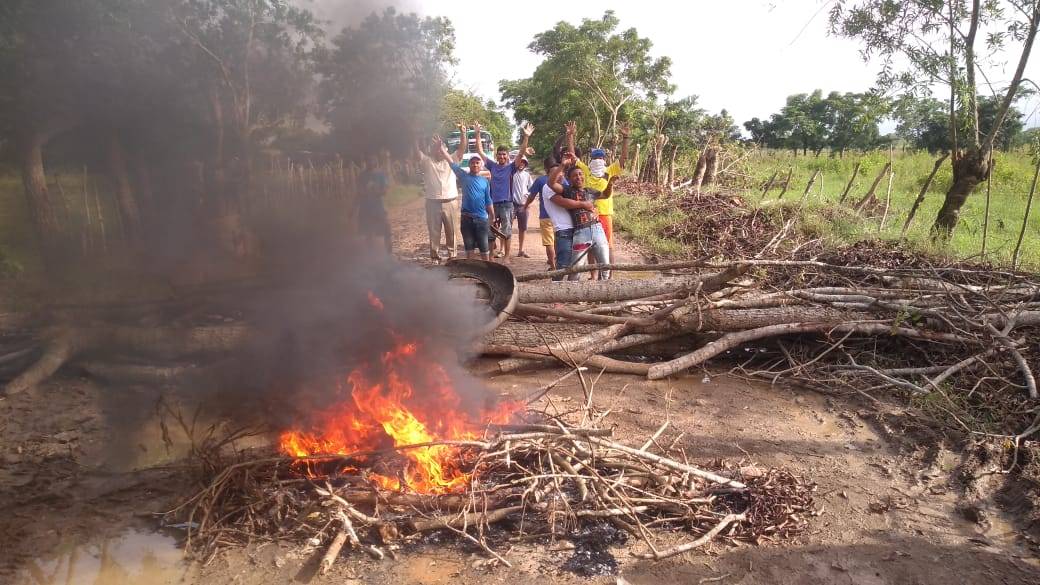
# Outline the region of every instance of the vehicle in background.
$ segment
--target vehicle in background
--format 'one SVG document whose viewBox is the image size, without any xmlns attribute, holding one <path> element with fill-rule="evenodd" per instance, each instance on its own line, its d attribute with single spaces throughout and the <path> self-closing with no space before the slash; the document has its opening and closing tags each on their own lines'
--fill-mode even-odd
<svg viewBox="0 0 1040 585">
<path fill-rule="evenodd" d="M 470 158 L 477 155 L 476 136 L 474 130 L 467 130 L 467 147 L 463 157 L 463 166 L 467 163 Z M 482 130 L 481 135 L 485 157 L 493 159 L 495 147 L 490 133 Z M 459 145 L 460 139 L 460 132 L 456 130 L 450 133 L 445 142 L 449 153 L 455 153 Z"/>
<path fill-rule="evenodd" d="M 470 158 L 477 156 L 476 137 L 474 130 L 470 129 L 467 132 L 467 148 L 463 155 L 461 165 L 464 169 L 468 164 Z M 482 145 L 484 149 L 484 153 L 487 158 L 494 160 L 494 156 L 495 148 L 492 137 L 489 132 L 482 130 L 481 135 Z M 453 154 L 457 151 L 460 140 L 460 132 L 456 130 L 450 133 L 445 141 L 448 152 Z M 484 167 L 480 174 L 490 180 L 490 172 Z"/>
</svg>

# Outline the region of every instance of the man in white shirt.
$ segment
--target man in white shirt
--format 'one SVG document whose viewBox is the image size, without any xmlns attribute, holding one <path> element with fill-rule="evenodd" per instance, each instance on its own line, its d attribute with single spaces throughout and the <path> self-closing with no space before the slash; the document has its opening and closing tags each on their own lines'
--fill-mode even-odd
<svg viewBox="0 0 1040 585">
<path fill-rule="evenodd" d="M 528 161 L 526 157 L 520 157 L 515 161 L 517 170 L 513 175 L 511 183 L 511 196 L 513 203 L 513 216 L 516 220 L 518 225 L 518 250 L 516 256 L 520 257 L 529 258 L 528 254 L 524 251 L 525 234 L 527 230 L 528 216 L 528 209 L 525 204 L 527 200 L 528 191 L 534 181 L 528 169 Z"/>
<path fill-rule="evenodd" d="M 419 163 L 425 203 L 425 210 L 430 246 L 430 259 L 440 263 L 439 246 L 443 227 L 449 260 L 455 258 L 457 253 L 457 240 L 459 209 L 457 181 L 449 162 L 441 159 L 438 154 L 440 146 L 437 136 L 432 136 L 424 151 L 417 142 L 414 149 L 414 154 Z M 460 161 L 465 149 L 465 140 L 460 140 L 459 148 L 453 156 L 455 162 Z"/>
</svg>

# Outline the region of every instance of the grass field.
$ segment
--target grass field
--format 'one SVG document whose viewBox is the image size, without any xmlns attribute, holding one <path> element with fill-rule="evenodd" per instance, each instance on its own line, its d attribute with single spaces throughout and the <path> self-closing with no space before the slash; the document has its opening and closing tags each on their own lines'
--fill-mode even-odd
<svg viewBox="0 0 1040 585">
<path fill-rule="evenodd" d="M 782 207 L 786 216 L 798 216 L 798 227 L 804 235 L 838 243 L 849 243 L 865 239 L 900 240 L 903 224 L 937 157 L 924 153 L 892 152 L 893 174 L 889 209 L 882 228 L 880 210 L 869 217 L 855 212 L 852 207 L 866 192 L 889 158 L 889 152 L 849 153 L 843 158 L 795 156 L 788 152 L 759 152 L 749 159 L 743 169 L 751 186 L 739 191 L 751 205 L 771 209 Z M 995 153 L 995 169 L 992 175 L 990 217 L 985 260 L 1001 265 L 1008 265 L 1021 227 L 1034 170 L 1030 154 L 1023 152 Z M 906 242 L 915 248 L 932 254 L 959 259 L 981 259 L 986 197 L 984 184 L 971 196 L 962 211 L 960 222 L 948 246 L 940 247 L 930 239 L 930 228 L 953 177 L 948 159 L 939 170 L 906 236 Z M 669 208 L 666 197 L 655 201 L 621 195 L 617 201 L 619 225 L 656 253 L 671 255 L 683 253 L 682 247 L 661 237 L 664 228 L 683 219 L 679 212 Z M 1040 269 L 1040 210 L 1033 206 L 1023 242 L 1020 266 Z M 850 194 L 842 205 L 839 200 L 857 162 L 861 163 Z M 777 185 L 763 198 L 761 186 L 778 170 Z M 778 201 L 781 184 L 789 170 L 793 170 L 790 186 L 782 201 Z M 889 182 L 887 175 L 878 186 L 876 197 L 884 204 Z M 817 169 L 821 173 L 808 195 L 802 198 L 809 179 Z"/>
</svg>

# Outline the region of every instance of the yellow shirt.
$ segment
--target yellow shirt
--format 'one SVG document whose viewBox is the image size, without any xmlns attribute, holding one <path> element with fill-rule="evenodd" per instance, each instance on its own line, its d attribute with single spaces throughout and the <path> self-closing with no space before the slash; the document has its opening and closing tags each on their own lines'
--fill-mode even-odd
<svg viewBox="0 0 1040 585">
<path fill-rule="evenodd" d="M 615 162 L 606 169 L 603 177 L 592 177 L 589 167 L 582 161 L 578 159 L 577 164 L 585 174 L 587 187 L 600 191 L 604 191 L 607 187 L 609 179 L 613 176 L 621 175 L 623 171 L 619 163 Z M 595 204 L 599 215 L 611 216 L 614 214 L 613 205 L 613 196 L 603 199 L 596 199 Z"/>
</svg>

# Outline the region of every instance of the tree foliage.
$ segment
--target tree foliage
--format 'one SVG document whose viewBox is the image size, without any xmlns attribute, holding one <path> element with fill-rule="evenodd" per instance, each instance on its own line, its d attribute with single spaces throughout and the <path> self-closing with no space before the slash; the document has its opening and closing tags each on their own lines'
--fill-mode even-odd
<svg viewBox="0 0 1040 585">
<path fill-rule="evenodd" d="M 438 130 L 442 135 L 454 130 L 457 123 L 462 122 L 471 126 L 474 121 L 479 121 L 497 144 L 512 144 L 512 129 L 507 117 L 492 100 L 485 101 L 472 93 L 457 89 L 449 89 L 443 96 L 438 120 L 440 124 Z"/>
<path fill-rule="evenodd" d="M 544 57 L 531 78 L 499 82 L 503 101 L 514 110 L 517 121 L 530 121 L 540 128 L 561 128 L 566 121 L 573 119 L 586 121 L 579 129 L 579 141 L 600 145 L 615 138 L 618 120 L 625 106 L 634 100 L 655 101 L 658 96 L 670 94 L 673 89 L 669 82 L 671 61 L 668 57 L 653 57 L 651 40 L 640 37 L 635 28 L 618 31 L 619 21 L 613 11 L 606 11 L 601 19 L 583 19 L 578 26 L 560 21 L 550 30 L 537 34 L 528 49 Z M 535 149 L 545 153 L 555 138 L 554 134 L 540 132 L 533 137 Z"/>
<path fill-rule="evenodd" d="M 831 153 L 842 155 L 850 148 L 864 150 L 876 147 L 880 141 L 878 125 L 889 109 L 887 101 L 873 93 L 845 93 L 831 92 L 824 98 L 822 90 L 817 89 L 810 93 L 796 94 L 788 97 L 783 108 L 765 121 L 754 117 L 743 124 L 754 142 L 770 148 L 787 148 L 805 153 L 811 152 L 818 156 L 825 149 L 830 149 Z"/>
<path fill-rule="evenodd" d="M 878 80 L 881 87 L 921 94 L 934 84 L 945 84 L 950 92 L 947 111 L 953 181 L 935 221 L 934 230 L 938 237 L 947 238 L 957 224 L 961 208 L 975 188 L 989 176 L 991 155 L 1020 87 L 1040 22 L 1040 3 L 1036 0 L 874 0 L 838 0 L 831 6 L 830 23 L 832 32 L 861 41 L 865 58 L 880 58 L 882 67 Z M 987 70 L 996 73 L 1003 64 L 993 62 L 991 57 L 1011 50 L 1015 72 L 1000 93 L 988 129 L 983 129 L 982 99 L 978 97 L 978 77 L 989 79 L 1005 78 L 986 74 Z"/>
<path fill-rule="evenodd" d="M 337 149 L 355 157 L 373 149 L 387 149 L 402 157 L 408 151 L 415 132 L 433 132 L 439 112 L 441 97 L 447 89 L 446 67 L 454 62 L 454 30 L 449 20 L 397 13 L 392 7 L 379 14 L 372 14 L 358 26 L 346 29 L 333 39 L 333 46 L 319 68 L 323 77 L 319 91 L 321 111 L 331 126 L 331 142 Z"/>
</svg>

